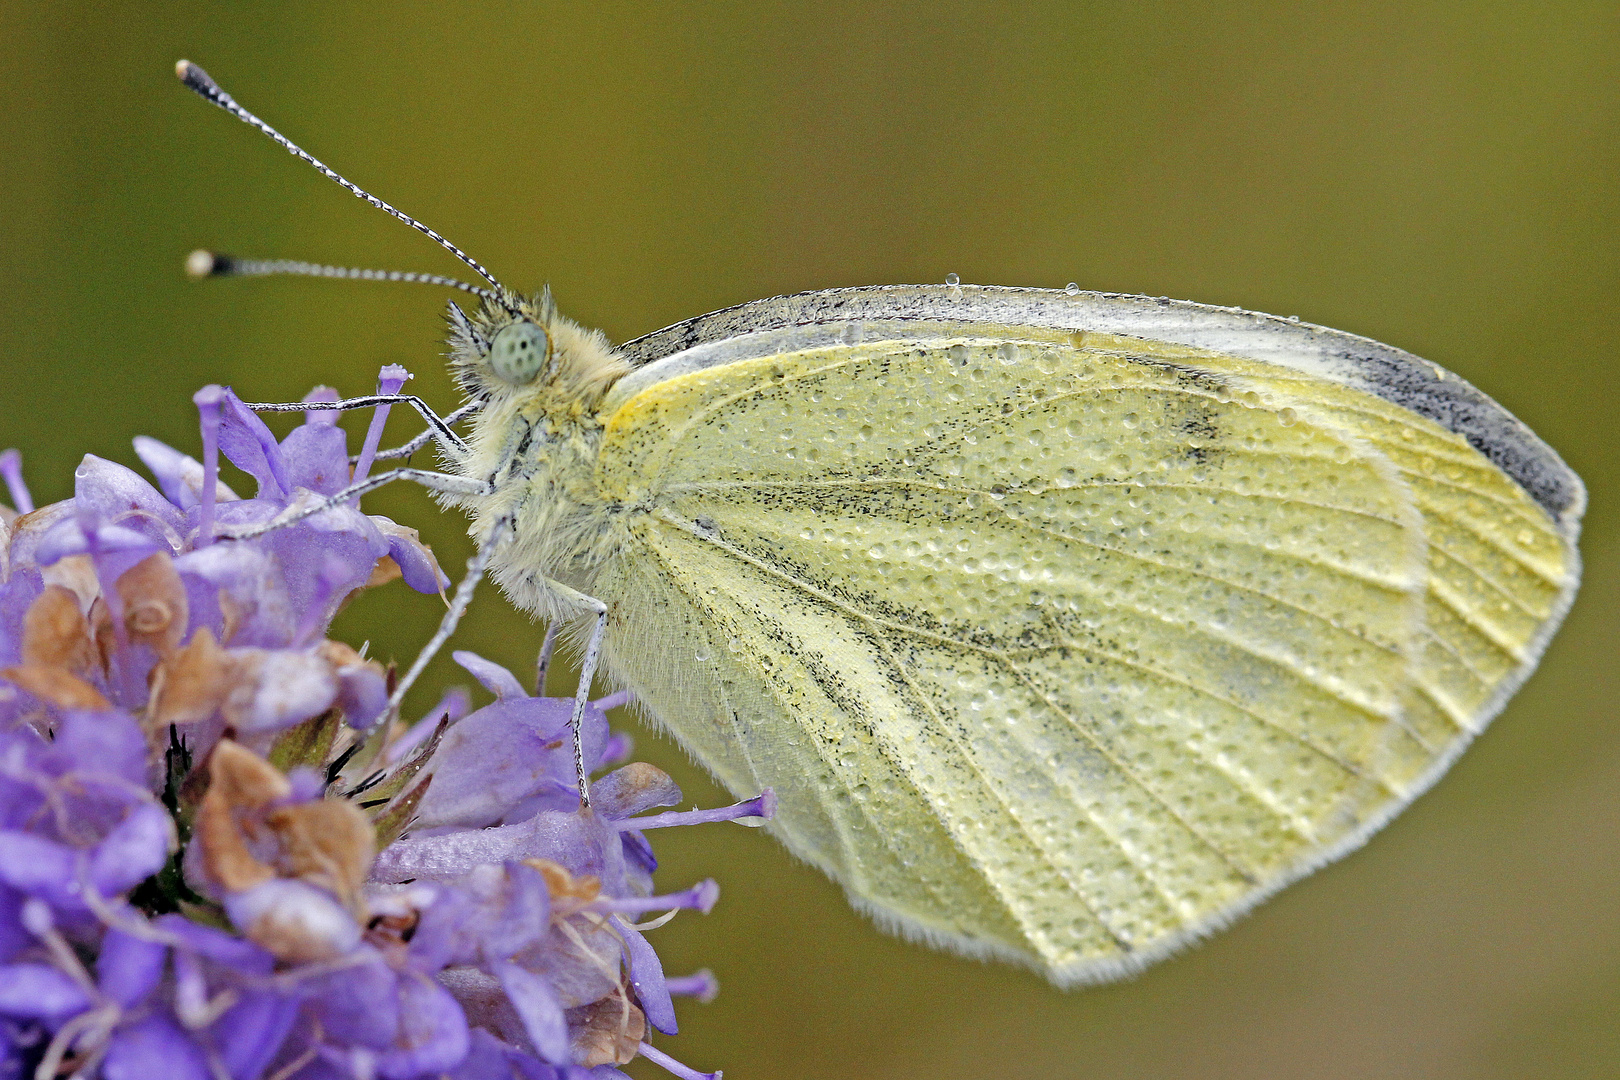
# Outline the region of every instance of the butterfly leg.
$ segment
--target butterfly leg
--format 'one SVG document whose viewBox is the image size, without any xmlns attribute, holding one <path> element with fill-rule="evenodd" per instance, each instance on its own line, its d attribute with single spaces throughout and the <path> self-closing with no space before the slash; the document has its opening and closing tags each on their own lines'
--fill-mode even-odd
<svg viewBox="0 0 1620 1080">
<path fill-rule="evenodd" d="M 250 539 L 322 512 L 342 506 L 352 500 L 394 481 L 408 480 L 434 491 L 456 495 L 472 496 L 493 494 L 495 487 L 493 481 L 478 480 L 420 469 L 403 467 L 372 475 L 328 497 L 292 506 L 267 523 L 237 532 L 224 534 L 225 539 Z"/>
<path fill-rule="evenodd" d="M 543 697 L 546 682 L 558 634 L 558 624 L 554 619 L 548 626 L 542 643 L 537 662 L 535 696 Z"/>
<path fill-rule="evenodd" d="M 431 426 L 400 446 L 378 450 L 374 455 L 374 460 L 388 460 L 402 458 L 408 458 L 432 441 L 438 438 L 437 430 Z M 442 421 L 445 426 L 452 426 L 478 411 L 482 406 L 481 402 L 475 401 L 464 405 L 443 417 Z M 350 456 L 351 465 L 359 460 L 360 454 Z"/>
<path fill-rule="evenodd" d="M 466 573 L 458 585 L 438 628 L 397 684 L 390 698 L 388 715 L 393 715 L 407 692 L 431 660 L 452 634 L 470 604 L 475 588 L 501 544 L 512 534 L 516 515 L 509 513 L 496 519 L 467 565 Z"/>
<path fill-rule="evenodd" d="M 465 406 L 452 413 L 450 418 L 441 418 L 420 398 L 414 395 L 390 394 L 374 394 L 332 402 L 258 403 L 244 403 L 245 407 L 256 412 L 346 411 L 395 404 L 409 404 L 423 417 L 432 433 L 430 437 L 452 452 L 463 455 L 467 450 L 466 444 L 450 427 L 451 423 L 476 409 Z"/>
<path fill-rule="evenodd" d="M 547 590 L 566 603 L 594 616 L 594 623 L 581 661 L 579 681 L 570 721 L 573 734 L 576 775 L 582 808 L 589 808 L 589 785 L 582 739 L 583 716 L 600 656 L 607 618 L 608 609 L 605 602 L 547 577 L 539 580 Z M 542 689 L 554 633 L 550 629 L 542 647 L 541 686 L 537 688 L 537 695 Z"/>
</svg>

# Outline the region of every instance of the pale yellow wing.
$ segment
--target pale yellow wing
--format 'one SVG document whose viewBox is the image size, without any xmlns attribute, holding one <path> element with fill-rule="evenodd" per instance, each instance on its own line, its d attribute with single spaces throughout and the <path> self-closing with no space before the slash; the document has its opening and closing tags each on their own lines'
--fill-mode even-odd
<svg viewBox="0 0 1620 1080">
<path fill-rule="evenodd" d="M 924 335 L 883 335 L 696 367 L 651 382 L 616 404 L 597 475 L 605 493 L 634 506 L 624 550 L 593 586 L 612 606 L 608 663 L 664 724 L 739 795 L 773 786 L 783 800 L 775 831 L 887 925 L 969 952 L 1019 957 L 1066 983 L 1105 978 L 1151 960 L 1358 842 L 1440 772 L 1529 665 L 1573 585 L 1572 548 L 1554 520 L 1466 440 L 1401 407 L 1316 373 L 1141 338 L 979 325 Z"/>
</svg>

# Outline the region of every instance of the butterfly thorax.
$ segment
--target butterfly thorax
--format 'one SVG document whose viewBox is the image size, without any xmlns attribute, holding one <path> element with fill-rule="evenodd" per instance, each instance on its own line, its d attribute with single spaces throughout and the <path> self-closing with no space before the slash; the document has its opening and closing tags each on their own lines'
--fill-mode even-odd
<svg viewBox="0 0 1620 1080">
<path fill-rule="evenodd" d="M 587 330 L 556 314 L 545 296 L 523 313 L 545 329 L 552 349 L 551 361 L 532 383 L 514 387 L 494 377 L 486 361 L 487 343 L 502 327 L 502 312 L 483 311 L 468 324 L 469 335 L 452 335 L 453 358 L 465 388 L 484 401 L 468 438 L 468 453 L 448 464 L 461 476 L 493 482 L 494 493 L 452 500 L 473 516 L 471 534 L 482 539 L 502 516 L 512 516 L 513 538 L 498 551 L 490 573 L 517 605 L 548 618 L 562 614 L 543 582 L 552 579 L 588 593 L 597 571 L 615 552 L 617 507 L 599 494 L 594 465 L 603 440 L 603 423 L 596 410 L 604 394 L 629 368 L 599 332 Z"/>
</svg>

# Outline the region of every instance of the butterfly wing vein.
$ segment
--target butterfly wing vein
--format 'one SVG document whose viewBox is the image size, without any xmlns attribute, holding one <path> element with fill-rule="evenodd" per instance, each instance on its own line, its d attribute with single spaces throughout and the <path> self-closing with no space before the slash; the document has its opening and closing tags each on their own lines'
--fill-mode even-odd
<svg viewBox="0 0 1620 1080">
<path fill-rule="evenodd" d="M 1109 977 L 1207 930 L 1361 837 L 1429 782 L 1483 721 L 1502 684 L 1516 677 L 1569 582 L 1569 553 L 1546 514 L 1463 439 L 1369 394 L 1251 361 L 1095 335 L 1084 345 L 978 332 L 953 342 L 886 341 L 763 357 L 685 374 L 644 390 L 612 417 L 598 470 L 599 486 L 641 512 L 626 517 L 624 551 L 595 584 L 615 608 L 607 645 L 611 667 L 693 753 L 739 794 L 774 786 L 783 806 L 775 830 L 889 925 L 965 951 L 1022 958 L 1065 982 Z"/>
</svg>

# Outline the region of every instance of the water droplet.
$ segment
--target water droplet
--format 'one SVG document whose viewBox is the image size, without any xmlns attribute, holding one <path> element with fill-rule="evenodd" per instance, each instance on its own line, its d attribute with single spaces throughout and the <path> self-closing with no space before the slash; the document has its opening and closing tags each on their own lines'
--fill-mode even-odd
<svg viewBox="0 0 1620 1080">
<path fill-rule="evenodd" d="M 947 286 L 955 287 L 960 285 L 960 276 L 953 272 L 946 275 L 945 282 Z"/>
<path fill-rule="evenodd" d="M 709 660 L 711 655 L 706 646 L 699 646 L 694 654 L 694 659 L 699 662 L 705 662 Z"/>
<path fill-rule="evenodd" d="M 1065 287 L 1065 293 L 1071 296 L 1078 295 L 1080 291 L 1078 283 L 1074 282 L 1070 282 Z"/>
<path fill-rule="evenodd" d="M 1288 316 L 1288 321 L 1291 323 L 1298 323 L 1301 321 L 1299 316 L 1295 315 Z"/>
<path fill-rule="evenodd" d="M 1279 423 L 1283 426 L 1291 426 L 1298 421 L 1298 413 L 1292 408 L 1286 407 L 1278 412 L 1277 416 Z"/>
</svg>

